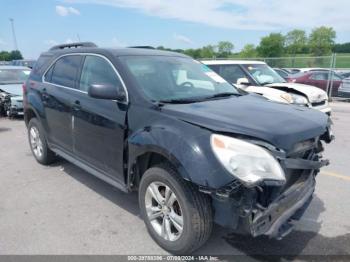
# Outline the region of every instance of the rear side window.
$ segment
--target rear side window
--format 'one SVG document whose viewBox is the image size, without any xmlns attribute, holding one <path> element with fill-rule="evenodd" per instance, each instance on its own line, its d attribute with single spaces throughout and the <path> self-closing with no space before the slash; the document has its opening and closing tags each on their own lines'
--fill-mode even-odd
<svg viewBox="0 0 350 262">
<path fill-rule="evenodd" d="M 54 66 L 52 66 L 46 73 L 44 77 L 45 81 L 47 82 L 51 82 L 52 74 Z"/>
<path fill-rule="evenodd" d="M 288 77 L 288 74 L 285 72 L 281 70 L 274 70 L 283 77 L 285 78 Z"/>
<path fill-rule="evenodd" d="M 47 73 L 45 76 L 45 80 L 51 83 L 71 88 L 75 88 L 75 82 L 79 69 L 82 57 L 81 56 L 73 55 L 68 55 L 70 56 L 65 56 L 57 60 L 53 66 Z M 46 79 L 47 76 L 47 80 Z"/>
<path fill-rule="evenodd" d="M 48 66 L 50 66 L 51 62 L 52 55 L 48 55 L 44 54 L 46 55 L 41 55 L 35 64 L 31 72 L 30 78 L 33 80 L 37 81 L 41 81 L 42 76 L 45 72 Z"/>
<path fill-rule="evenodd" d="M 327 80 L 328 78 L 328 73 L 313 73 L 311 77 L 311 79 L 316 80 Z"/>
<path fill-rule="evenodd" d="M 122 87 L 122 83 L 114 70 L 108 61 L 101 57 L 97 56 L 93 56 L 89 55 L 91 56 L 86 56 L 83 67 L 80 80 L 79 89 L 83 91 L 87 92 L 90 85 L 97 84 L 109 84 L 118 87 Z"/>
</svg>

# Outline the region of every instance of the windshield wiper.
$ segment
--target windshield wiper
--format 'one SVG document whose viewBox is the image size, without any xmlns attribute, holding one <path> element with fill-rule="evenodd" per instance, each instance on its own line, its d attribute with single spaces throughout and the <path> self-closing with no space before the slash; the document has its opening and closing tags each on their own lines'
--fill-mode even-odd
<svg viewBox="0 0 350 262">
<path fill-rule="evenodd" d="M 287 83 L 287 81 L 282 81 L 280 82 L 276 81 L 274 82 L 266 82 L 260 83 L 260 85 L 265 86 L 266 85 L 280 83 Z"/>
<path fill-rule="evenodd" d="M 263 86 L 270 84 L 273 84 L 273 82 L 263 82 L 259 84 Z"/>
<path fill-rule="evenodd" d="M 194 103 L 212 99 L 224 97 L 236 96 L 240 96 L 243 95 L 239 93 L 227 92 L 222 92 L 224 93 L 220 93 L 209 96 L 198 97 L 192 98 L 184 98 L 172 99 L 160 100 L 157 102 L 162 103 L 179 104 Z"/>
<path fill-rule="evenodd" d="M 178 104 L 180 104 L 193 103 L 198 102 L 203 100 L 199 98 L 180 98 L 178 99 L 170 99 L 160 100 L 157 102 L 161 103 Z"/>
<path fill-rule="evenodd" d="M 206 97 L 205 99 L 220 98 L 234 96 L 239 96 L 243 95 L 239 93 L 227 92 L 224 92 L 216 94 Z"/>
</svg>

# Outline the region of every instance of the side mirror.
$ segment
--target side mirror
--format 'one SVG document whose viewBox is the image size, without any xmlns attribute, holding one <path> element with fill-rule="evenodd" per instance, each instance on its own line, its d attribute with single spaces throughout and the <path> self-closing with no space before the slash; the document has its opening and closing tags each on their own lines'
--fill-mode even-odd
<svg viewBox="0 0 350 262">
<path fill-rule="evenodd" d="M 125 93 L 123 89 L 117 86 L 110 84 L 91 84 L 88 90 L 88 95 L 94 98 L 99 99 L 105 99 L 112 100 L 125 101 L 126 97 Z"/>
<path fill-rule="evenodd" d="M 248 79 L 246 78 L 240 78 L 238 79 L 237 80 L 237 85 L 250 85 L 250 83 Z"/>
</svg>

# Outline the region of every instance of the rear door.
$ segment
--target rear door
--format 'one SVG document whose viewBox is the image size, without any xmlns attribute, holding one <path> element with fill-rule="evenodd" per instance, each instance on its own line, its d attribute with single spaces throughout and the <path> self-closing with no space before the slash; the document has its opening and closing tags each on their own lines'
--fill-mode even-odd
<svg viewBox="0 0 350 262">
<path fill-rule="evenodd" d="M 58 59 L 49 69 L 44 76 L 44 83 L 41 92 L 41 96 L 44 107 L 48 131 L 49 142 L 69 153 L 72 153 L 72 132 L 71 109 L 72 102 L 74 98 L 79 92 L 76 87 L 76 82 L 80 66 L 82 60 L 82 56 L 76 55 L 67 55 Z"/>
<path fill-rule="evenodd" d="M 310 84 L 314 86 L 318 87 L 324 90 L 325 91 L 327 91 L 328 76 L 328 72 L 315 72 L 310 75 L 308 84 Z"/>
<path fill-rule="evenodd" d="M 74 98 L 72 111 L 73 135 L 73 145 L 75 155 L 85 163 L 123 183 L 124 183 L 123 168 L 124 139 L 126 131 L 126 121 L 127 105 L 113 100 L 96 99 L 91 97 L 87 94 L 89 86 L 93 84 L 110 84 L 119 85 L 125 87 L 115 68 L 107 58 L 99 55 L 86 55 L 83 62 L 79 84 L 79 95 Z"/>
</svg>

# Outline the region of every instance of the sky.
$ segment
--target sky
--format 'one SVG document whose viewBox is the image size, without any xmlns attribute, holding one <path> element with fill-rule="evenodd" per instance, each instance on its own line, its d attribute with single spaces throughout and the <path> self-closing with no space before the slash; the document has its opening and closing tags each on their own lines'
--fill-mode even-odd
<svg viewBox="0 0 350 262">
<path fill-rule="evenodd" d="M 41 52 L 45 51 L 55 44 L 82 41 L 91 41 L 102 47 L 117 47 L 141 45 L 162 46 L 173 48 L 196 48 L 223 40 L 232 42 L 235 46 L 235 51 L 239 51 L 244 45 L 249 43 L 257 45 L 262 37 L 272 32 L 279 32 L 284 33 L 296 28 L 305 30 L 309 33 L 314 28 L 322 25 L 331 26 L 337 31 L 337 43 L 350 42 L 350 0 L 344 0 L 234 0 L 0 0 L 0 50 L 14 50 L 14 43 L 9 18 L 13 18 L 18 46 L 25 58 L 37 58 Z"/>
</svg>

